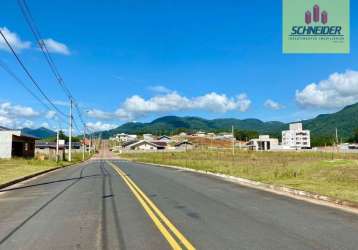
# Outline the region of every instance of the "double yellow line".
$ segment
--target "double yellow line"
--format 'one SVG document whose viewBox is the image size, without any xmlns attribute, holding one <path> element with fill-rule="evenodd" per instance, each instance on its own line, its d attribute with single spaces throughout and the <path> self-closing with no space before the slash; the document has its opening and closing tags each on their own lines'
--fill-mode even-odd
<svg viewBox="0 0 358 250">
<path fill-rule="evenodd" d="M 191 250 L 195 250 L 195 248 L 177 228 L 170 221 L 151 200 L 147 196 L 119 167 L 108 161 L 106 161 L 124 181 L 142 206 L 154 223 L 155 225 L 173 249 L 177 250 L 178 249 L 183 249 L 175 238 L 176 237 L 186 249 Z M 170 229 L 171 233 L 167 230 Z"/>
</svg>

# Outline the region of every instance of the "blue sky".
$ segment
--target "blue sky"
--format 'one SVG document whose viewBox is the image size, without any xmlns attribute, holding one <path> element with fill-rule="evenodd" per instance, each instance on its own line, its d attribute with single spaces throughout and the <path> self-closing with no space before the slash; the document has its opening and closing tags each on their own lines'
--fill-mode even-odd
<svg viewBox="0 0 358 250">
<path fill-rule="evenodd" d="M 351 53 L 347 55 L 282 55 L 282 1 L 273 0 L 231 1 L 108 1 L 43 1 L 27 0 L 28 4 L 44 39 L 52 39 L 47 41 L 57 65 L 66 83 L 86 114 L 85 119 L 94 130 L 113 127 L 129 120 L 148 121 L 163 115 L 194 115 L 210 118 L 232 117 L 237 118 L 258 118 L 264 120 L 294 121 L 313 117 L 322 112 L 333 112 L 358 100 L 358 83 L 357 20 L 357 15 L 351 15 Z M 0 27 L 11 35 L 16 35 L 19 54 L 47 94 L 67 113 L 68 107 L 60 104 L 67 99 L 53 77 L 27 26 L 16 1 L 4 0 L 0 12 Z M 0 69 L 0 125 L 37 127 L 43 125 L 53 128 L 58 124 L 52 116 L 47 114 L 44 108 L 10 77 Z M 4 46 L 0 46 L 0 57 L 26 84 L 32 86 L 19 67 L 14 58 Z M 351 14 L 358 11 L 357 1 L 351 1 Z"/>
</svg>

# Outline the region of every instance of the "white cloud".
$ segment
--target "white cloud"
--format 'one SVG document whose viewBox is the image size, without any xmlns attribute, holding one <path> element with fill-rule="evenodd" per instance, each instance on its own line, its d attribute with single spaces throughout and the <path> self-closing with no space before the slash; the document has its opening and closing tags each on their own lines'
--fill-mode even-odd
<svg viewBox="0 0 358 250">
<path fill-rule="evenodd" d="M 34 122 L 30 120 L 25 120 L 23 123 L 17 126 L 19 128 L 34 128 Z"/>
<path fill-rule="evenodd" d="M 15 33 L 11 31 L 6 27 L 1 27 L 3 28 L 0 28 L 1 31 L 4 35 L 8 41 L 15 51 L 20 52 L 25 49 L 29 49 L 31 46 L 31 42 L 27 41 L 22 41 L 20 37 Z M 0 36 L 0 49 L 8 51 L 10 51 L 10 50 L 7 45 L 5 40 L 4 40 L 2 36 Z"/>
<path fill-rule="evenodd" d="M 98 119 L 107 120 L 112 119 L 114 118 L 114 114 L 97 109 L 92 109 L 88 111 L 87 114 L 89 117 Z"/>
<path fill-rule="evenodd" d="M 177 111 L 194 110 L 201 110 L 218 113 L 224 113 L 230 111 L 236 110 L 244 113 L 251 105 L 251 101 L 246 94 L 241 94 L 235 97 L 228 97 L 224 94 L 219 94 L 212 92 L 205 95 L 191 98 L 179 95 L 177 92 L 172 92 L 166 94 L 155 96 L 146 100 L 140 96 L 137 95 L 127 98 L 116 112 L 117 117 L 124 120 L 132 120 L 153 113 L 161 113 Z"/>
<path fill-rule="evenodd" d="M 93 123 L 91 122 L 86 123 L 86 126 L 92 130 L 97 131 L 101 131 L 113 129 L 119 126 L 114 124 L 103 123 L 98 121 L 98 122 Z"/>
<path fill-rule="evenodd" d="M 55 118 L 57 113 L 54 111 L 51 110 L 46 113 L 46 118 L 49 119 L 54 119 Z"/>
<path fill-rule="evenodd" d="M 12 128 L 34 127 L 34 123 L 31 119 L 36 119 L 41 116 L 41 112 L 36 111 L 31 107 L 19 105 L 14 105 L 9 102 L 2 102 L 4 103 L 0 103 L 0 126 L 2 126 Z"/>
<path fill-rule="evenodd" d="M 55 39 L 49 38 L 47 39 L 43 39 L 40 43 L 40 44 L 38 45 L 43 46 L 42 42 L 43 43 L 47 46 L 46 47 L 50 53 L 54 53 L 66 55 L 70 55 L 71 53 L 67 45 L 64 44 L 54 40 Z"/>
<path fill-rule="evenodd" d="M 330 75 L 328 79 L 320 81 L 319 83 L 312 83 L 307 85 L 302 91 L 296 90 L 296 100 L 299 105 L 305 108 L 311 108 L 332 109 L 341 108 L 347 105 L 353 104 L 357 102 L 358 98 L 358 71 L 347 70 L 346 72 L 342 73 L 334 73 Z"/>
<path fill-rule="evenodd" d="M 44 121 L 41 125 L 41 127 L 43 127 L 49 129 L 50 128 L 49 123 L 45 122 Z"/>
<path fill-rule="evenodd" d="M 277 102 L 270 99 L 267 99 L 264 104 L 265 107 L 271 109 L 275 110 L 279 110 L 284 108 L 284 105 L 281 104 Z"/>
<path fill-rule="evenodd" d="M 9 118 L 5 116 L 0 115 L 0 126 L 2 126 L 12 128 L 14 127 L 15 122 L 14 120 Z"/>
<path fill-rule="evenodd" d="M 152 86 L 149 86 L 148 89 L 154 92 L 161 93 L 166 93 L 173 92 L 170 89 L 164 86 L 160 85 L 156 85 Z"/>
<path fill-rule="evenodd" d="M 30 107 L 28 107 L 17 105 L 13 105 L 9 102 L 4 102 L 6 103 L 0 103 L 0 115 L 8 117 L 19 118 L 17 117 L 28 118 L 35 117 L 40 115 L 40 113 L 34 110 Z"/>
</svg>

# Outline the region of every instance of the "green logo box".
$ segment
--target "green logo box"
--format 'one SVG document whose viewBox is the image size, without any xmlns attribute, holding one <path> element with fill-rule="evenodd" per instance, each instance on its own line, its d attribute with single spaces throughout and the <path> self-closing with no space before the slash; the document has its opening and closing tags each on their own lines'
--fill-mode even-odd
<svg viewBox="0 0 358 250">
<path fill-rule="evenodd" d="M 283 53 L 288 54 L 346 54 L 350 53 L 350 0 L 283 0 Z"/>
</svg>

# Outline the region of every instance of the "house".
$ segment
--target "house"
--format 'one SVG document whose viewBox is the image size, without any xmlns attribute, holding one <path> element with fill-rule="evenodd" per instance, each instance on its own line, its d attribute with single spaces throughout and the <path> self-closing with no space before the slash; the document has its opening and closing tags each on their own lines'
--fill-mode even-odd
<svg viewBox="0 0 358 250">
<path fill-rule="evenodd" d="M 50 142 L 36 141 L 35 146 L 35 153 L 37 156 L 41 155 L 45 156 L 50 159 L 56 159 L 56 142 Z M 64 140 L 60 140 L 59 147 L 58 145 L 59 153 L 59 160 L 64 160 L 65 158 L 65 145 Z"/>
<path fill-rule="evenodd" d="M 30 135 L 26 135 L 20 130 L 14 130 L 3 127 L 0 127 L 0 158 L 4 158 L 21 157 L 34 157 L 35 153 L 35 141 L 37 138 Z"/>
<path fill-rule="evenodd" d="M 137 139 L 137 135 L 133 134 L 119 133 L 121 134 L 116 134 L 115 137 L 110 137 L 110 140 L 120 142 L 125 142 L 132 141 Z"/>
<path fill-rule="evenodd" d="M 151 142 L 159 147 L 156 148 L 161 149 L 166 149 L 168 147 L 168 143 L 165 141 L 153 141 Z"/>
<path fill-rule="evenodd" d="M 151 141 L 155 140 L 155 137 L 151 134 L 143 134 L 143 140 L 147 141 Z"/>
<path fill-rule="evenodd" d="M 129 150 L 144 150 L 148 151 L 153 150 L 164 150 L 167 144 L 164 142 L 155 142 L 157 143 L 147 141 L 145 140 L 141 140 L 131 143 L 129 143 L 123 147 L 124 149 Z"/>
<path fill-rule="evenodd" d="M 233 134 L 231 133 L 221 133 L 217 135 L 213 138 L 216 140 L 232 141 L 234 138 Z"/>
<path fill-rule="evenodd" d="M 132 134 L 120 133 L 122 134 L 117 134 L 116 137 L 118 141 L 123 142 L 133 141 L 137 139 L 137 135 Z"/>
<path fill-rule="evenodd" d="M 206 136 L 206 132 L 202 131 L 197 131 L 196 133 L 191 136 L 200 137 L 205 137 Z"/>
<path fill-rule="evenodd" d="M 186 132 L 182 132 L 178 134 L 180 135 L 178 136 L 185 137 L 188 135 Z"/>
<path fill-rule="evenodd" d="M 251 139 L 246 145 L 247 146 L 249 150 L 260 151 L 268 151 L 272 150 L 280 148 L 279 147 L 279 143 L 278 139 L 274 138 L 270 138 L 270 136 L 268 135 L 260 135 L 259 138 L 255 139 Z"/>
<path fill-rule="evenodd" d="M 134 141 L 129 141 L 122 144 L 122 148 L 125 149 L 130 149 L 130 145 L 131 145 L 138 142 L 138 140 L 132 140 Z"/>
<path fill-rule="evenodd" d="M 175 149 L 180 150 L 186 150 L 193 149 L 193 147 L 194 147 L 192 143 L 188 141 L 182 141 L 176 144 L 175 145 Z"/>
<path fill-rule="evenodd" d="M 171 140 L 171 137 L 165 135 L 158 137 L 159 138 L 155 141 L 160 141 L 167 142 L 167 143 L 171 142 L 172 138 Z"/>
<path fill-rule="evenodd" d="M 308 130 L 303 130 L 302 123 L 294 123 L 289 125 L 289 130 L 282 131 L 282 147 L 285 149 L 307 149 L 311 148 L 310 141 L 310 131 Z"/>
</svg>

